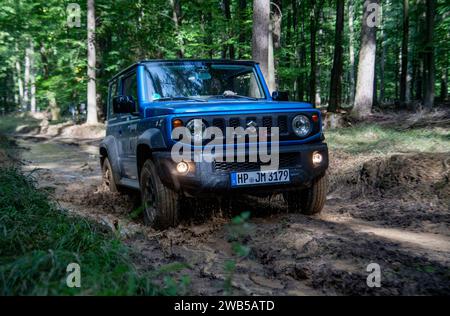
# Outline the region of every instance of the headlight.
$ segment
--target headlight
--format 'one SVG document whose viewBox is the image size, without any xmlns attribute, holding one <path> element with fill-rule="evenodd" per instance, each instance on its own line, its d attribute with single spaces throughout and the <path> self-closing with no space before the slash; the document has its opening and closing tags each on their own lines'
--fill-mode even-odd
<svg viewBox="0 0 450 316">
<path fill-rule="evenodd" d="M 303 115 L 297 115 L 293 120 L 292 122 L 292 126 L 294 131 L 297 136 L 301 137 L 305 137 L 310 134 L 312 130 L 312 126 L 311 122 L 309 118 Z"/>
<path fill-rule="evenodd" d="M 196 141 L 202 141 L 206 127 L 205 123 L 200 119 L 191 119 L 186 125 L 186 127 L 190 132 L 195 142 Z"/>
</svg>

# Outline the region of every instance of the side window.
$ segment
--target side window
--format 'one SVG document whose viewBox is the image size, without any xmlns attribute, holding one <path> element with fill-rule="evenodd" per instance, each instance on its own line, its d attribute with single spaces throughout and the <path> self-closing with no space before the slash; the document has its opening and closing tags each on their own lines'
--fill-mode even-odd
<svg viewBox="0 0 450 316">
<path fill-rule="evenodd" d="M 241 74 L 230 79 L 232 80 L 231 84 L 233 87 L 233 91 L 240 95 L 248 96 L 259 99 L 264 97 L 259 86 L 255 76 L 254 72 L 250 72 L 243 74 Z"/>
<path fill-rule="evenodd" d="M 114 117 L 115 115 L 113 111 L 113 98 L 117 96 L 118 94 L 118 80 L 114 81 L 110 84 L 109 92 L 108 109 L 108 119 L 110 119 Z"/>
<path fill-rule="evenodd" d="M 123 79 L 123 91 L 122 95 L 126 96 L 130 96 L 133 97 L 133 98 L 136 103 L 136 111 L 139 111 L 138 104 L 138 97 L 137 84 L 137 80 L 136 73 L 133 73 L 133 74 Z"/>
</svg>

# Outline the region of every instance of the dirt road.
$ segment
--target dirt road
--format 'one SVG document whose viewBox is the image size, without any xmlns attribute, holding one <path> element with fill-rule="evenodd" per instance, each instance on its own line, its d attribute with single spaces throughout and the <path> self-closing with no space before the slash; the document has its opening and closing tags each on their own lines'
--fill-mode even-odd
<svg viewBox="0 0 450 316">
<path fill-rule="evenodd" d="M 450 154 L 408 154 L 360 159 L 333 152 L 330 171 L 331 185 L 327 203 L 322 216 L 310 217 L 287 213 L 284 203 L 278 196 L 270 200 L 245 197 L 226 205 L 210 207 L 207 216 L 201 210 L 189 215 L 179 227 L 159 233 L 144 226 L 141 216 L 134 216 L 139 205 L 139 196 L 118 196 L 105 191 L 102 187 L 97 151 L 98 140 L 69 140 L 62 138 L 16 137 L 22 150 L 22 158 L 25 162 L 24 170 L 35 174 L 40 186 L 51 192 L 62 208 L 109 226 L 122 234 L 123 238 L 136 252 L 135 261 L 140 269 L 146 270 L 176 262 L 186 263 L 191 267 L 181 272 L 190 276 L 189 294 L 220 295 L 224 293 L 224 283 L 228 276 L 225 267 L 227 260 L 236 258 L 231 245 L 228 224 L 232 217 L 244 211 L 251 211 L 251 218 L 242 242 L 251 251 L 245 259 L 238 259 L 232 281 L 233 294 L 262 295 L 367 295 L 450 294 L 450 249 L 449 170 Z M 381 288 L 367 287 L 367 265 L 377 263 L 381 268 Z"/>
</svg>

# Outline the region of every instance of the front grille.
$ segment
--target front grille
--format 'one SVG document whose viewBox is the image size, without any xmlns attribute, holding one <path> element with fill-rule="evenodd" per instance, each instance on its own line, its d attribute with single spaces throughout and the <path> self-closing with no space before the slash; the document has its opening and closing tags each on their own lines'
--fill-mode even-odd
<svg viewBox="0 0 450 316">
<path fill-rule="evenodd" d="M 247 156 L 245 162 L 229 162 L 221 161 L 223 162 L 214 161 L 213 166 L 215 172 L 222 172 L 220 173 L 229 172 L 236 172 L 255 171 L 260 170 L 261 166 L 265 165 L 269 165 L 269 163 L 255 162 L 249 162 Z M 299 163 L 300 153 L 285 153 L 280 155 L 279 160 L 279 167 L 280 169 L 292 167 Z"/>
<path fill-rule="evenodd" d="M 262 122 L 263 120 L 263 127 L 267 128 L 268 133 L 270 134 L 271 133 L 272 125 L 273 121 L 272 123 L 272 117 L 270 116 L 264 116 Z"/>
<path fill-rule="evenodd" d="M 283 115 L 284 116 L 278 116 L 278 124 L 279 132 L 280 134 L 284 134 L 288 133 L 288 120 L 287 116 Z"/>
<path fill-rule="evenodd" d="M 216 118 L 214 119 L 213 120 L 213 126 L 218 128 L 222 130 L 222 132 L 225 132 L 226 124 L 225 125 L 225 120 L 222 118 Z"/>
<path fill-rule="evenodd" d="M 256 126 L 257 130 L 262 127 L 267 128 L 269 142 L 272 140 L 270 135 L 274 132 L 274 128 L 278 127 L 279 131 L 279 141 L 296 140 L 300 139 L 294 133 L 291 126 L 291 123 L 294 116 L 299 114 L 299 112 L 289 113 L 282 112 L 284 113 L 267 113 L 242 115 L 238 116 L 237 114 L 214 116 L 205 116 L 201 118 L 207 125 L 219 128 L 225 137 L 227 128 L 236 128 L 241 127 L 244 131 L 250 126 Z M 315 123 L 311 135 L 315 135 L 320 132 L 320 123 Z M 185 117 L 186 122 L 196 117 Z M 304 114 L 311 117 L 312 112 L 304 112 Z M 252 121 L 257 124 L 247 124 Z"/>
<path fill-rule="evenodd" d="M 238 128 L 236 127 L 241 127 L 245 130 L 249 127 L 248 122 L 255 122 L 257 127 L 265 127 L 270 134 L 272 131 L 272 127 L 278 127 L 281 136 L 286 136 L 289 132 L 289 127 L 288 122 L 289 120 L 287 115 L 271 116 L 258 116 L 239 117 L 217 118 L 212 118 L 209 122 L 210 126 L 213 126 L 218 128 L 225 132 L 227 127 Z"/>
<path fill-rule="evenodd" d="M 229 127 L 237 128 L 237 127 L 241 126 L 240 123 L 240 119 L 238 118 L 231 118 L 229 121 Z"/>
</svg>

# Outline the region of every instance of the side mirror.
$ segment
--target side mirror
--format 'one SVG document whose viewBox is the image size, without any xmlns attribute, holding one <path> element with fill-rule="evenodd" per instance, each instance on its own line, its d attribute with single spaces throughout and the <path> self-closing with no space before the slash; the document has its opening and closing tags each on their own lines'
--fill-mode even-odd
<svg viewBox="0 0 450 316">
<path fill-rule="evenodd" d="M 114 113 L 118 113 L 131 114 L 136 112 L 136 103 L 133 98 L 132 96 L 117 96 L 113 98 L 113 109 Z"/>
<path fill-rule="evenodd" d="M 274 91 L 272 94 L 272 99 L 275 101 L 289 101 L 289 92 L 287 91 Z"/>
</svg>

